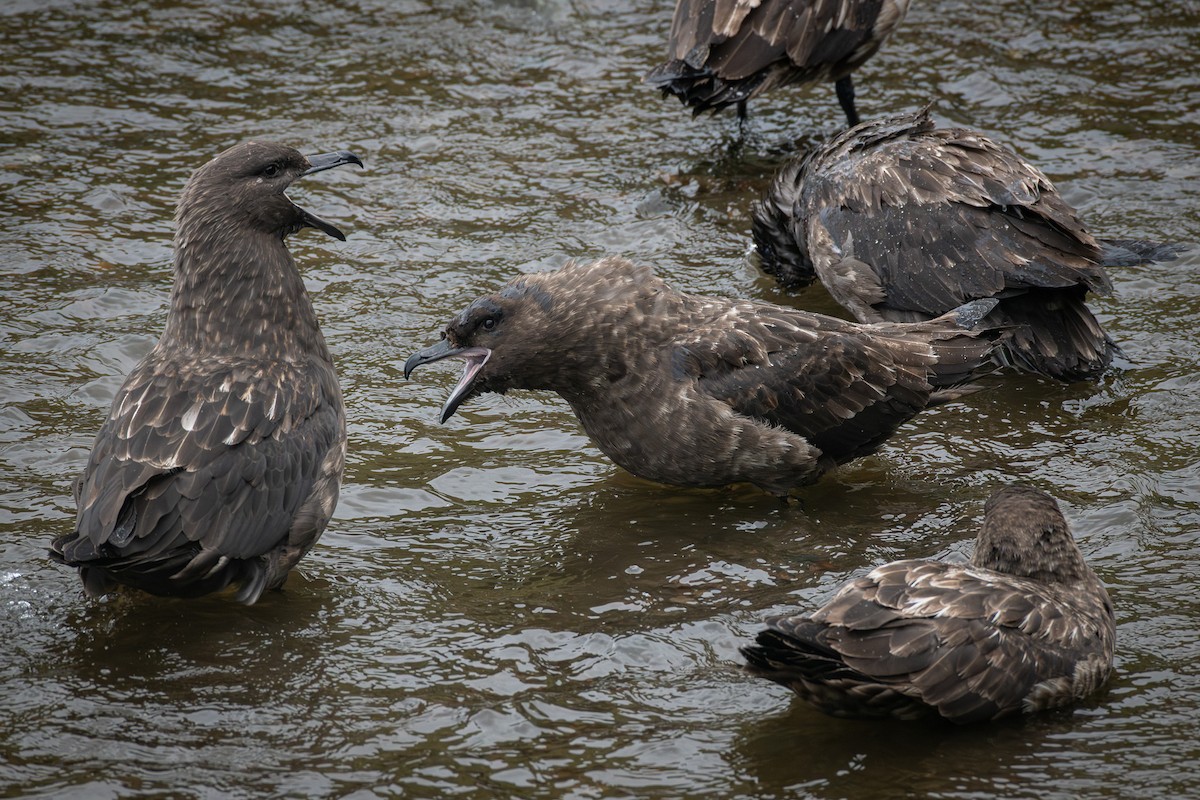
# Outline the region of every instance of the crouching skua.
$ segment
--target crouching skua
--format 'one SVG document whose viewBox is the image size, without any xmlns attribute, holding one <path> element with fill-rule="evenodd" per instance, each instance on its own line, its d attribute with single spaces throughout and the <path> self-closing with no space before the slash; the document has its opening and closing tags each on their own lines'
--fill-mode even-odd
<svg viewBox="0 0 1200 800">
<path fill-rule="evenodd" d="M 1000 303 L 988 320 L 1012 331 L 997 355 L 999 362 L 1064 381 L 1097 379 L 1109 365 L 1117 348 L 1085 302 L 1088 294 L 1110 295 L 1113 287 L 1105 268 L 1171 257 L 1176 247 L 1139 241 L 1096 239 L 1042 171 L 978 131 L 936 127 L 926 110 L 867 122 L 836 136 L 782 167 L 763 199 L 753 206 L 754 237 L 762 268 L 788 288 L 800 288 L 819 278 L 832 296 L 861 322 L 912 321 L 932 318 L 973 300 L 992 297 Z"/>
<path fill-rule="evenodd" d="M 927 560 L 904 560 L 884 565 L 842 586 L 830 600 L 814 612 L 776 618 L 743 651 L 750 672 L 793 689 L 800 697 L 828 714 L 841 717 L 941 718 L 957 723 L 981 722 L 1065 705 L 1092 694 L 1108 680 L 1113 664 L 1115 629 L 1113 606 L 1103 585 L 1084 559 L 1054 498 L 1032 488 L 1013 486 L 997 490 L 985 504 L 985 517 L 970 565 Z"/>
</svg>

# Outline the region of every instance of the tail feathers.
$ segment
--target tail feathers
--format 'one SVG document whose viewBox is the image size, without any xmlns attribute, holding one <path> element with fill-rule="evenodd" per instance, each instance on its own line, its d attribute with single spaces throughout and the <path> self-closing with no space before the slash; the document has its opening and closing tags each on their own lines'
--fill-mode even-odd
<svg viewBox="0 0 1200 800">
<path fill-rule="evenodd" d="M 955 386 L 990 372 L 983 363 L 990 358 L 994 363 L 1068 382 L 1099 379 L 1120 349 L 1107 334 L 1083 301 L 1086 290 L 1083 286 L 1063 289 L 1042 289 L 999 299 L 974 300 L 926 323 L 883 323 L 931 326 L 937 362 L 931 382 L 938 387 Z M 938 401 L 945 402 L 956 397 L 939 392 Z"/>
<path fill-rule="evenodd" d="M 655 67 L 642 80 L 661 90 L 664 96 L 675 95 L 685 105 L 692 109 L 693 117 L 708 111 L 717 112 L 728 106 L 737 104 L 752 97 L 768 75 L 766 71 L 759 72 L 740 80 L 727 81 L 719 77 L 709 69 L 693 67 L 684 61 L 672 60 Z"/>
<path fill-rule="evenodd" d="M 267 587 L 270 572 L 263 558 L 233 559 L 202 549 L 195 542 L 188 542 L 186 546 L 131 553 L 118 552 L 104 545 L 97 546 L 88 538 L 73 533 L 58 537 L 51 545 L 49 556 L 55 562 L 78 568 L 86 595 L 94 597 L 104 596 L 119 585 L 129 586 L 158 596 L 197 597 L 221 590 L 232 584 L 240 587 L 235 598 L 240 602 L 252 605 Z"/>
<path fill-rule="evenodd" d="M 757 634 L 755 645 L 740 648 L 750 673 L 792 689 L 800 698 L 831 716 L 851 718 L 893 718 L 911 720 L 934 716 L 934 710 L 901 684 L 894 685 L 865 675 L 848 665 L 836 651 L 822 643 L 821 634 L 825 627 L 807 620 L 788 620 L 791 633 L 769 628 Z"/>
<path fill-rule="evenodd" d="M 1121 267 L 1136 266 L 1142 264 L 1176 259 L 1187 246 L 1177 243 L 1164 243 L 1127 239 L 1101 239 L 1101 264 L 1106 267 Z"/>
<path fill-rule="evenodd" d="M 804 627 L 800 626 L 794 635 L 771 628 L 759 632 L 754 645 L 741 648 L 741 652 L 746 659 L 749 671 L 764 678 L 787 685 L 796 680 L 806 680 L 819 681 L 826 680 L 847 669 L 836 652 L 820 643 L 815 636 L 804 636 Z M 814 634 L 822 628 L 814 624 Z"/>
<path fill-rule="evenodd" d="M 999 299 L 991 298 L 985 298 L 966 303 L 948 312 L 945 316 L 953 319 L 958 326 L 965 330 L 973 329 L 996 308 L 999 303 Z"/>
<path fill-rule="evenodd" d="M 1084 303 L 1080 291 L 1065 290 L 1033 292 L 1006 299 L 999 310 L 993 313 L 992 320 L 1011 329 L 1009 335 L 1001 342 L 1002 348 L 997 355 L 997 361 L 1023 370 L 1043 375 L 1065 382 L 1095 380 L 1106 370 L 1118 348 Z"/>
</svg>

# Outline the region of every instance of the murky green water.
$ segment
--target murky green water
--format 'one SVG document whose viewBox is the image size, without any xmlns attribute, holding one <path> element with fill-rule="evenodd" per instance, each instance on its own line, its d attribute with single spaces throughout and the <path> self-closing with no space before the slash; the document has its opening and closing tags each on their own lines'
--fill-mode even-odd
<svg viewBox="0 0 1200 800">
<path fill-rule="evenodd" d="M 399 367 L 459 306 L 517 273 L 614 253 L 654 264 L 680 288 L 835 310 L 820 288 L 785 298 L 746 261 L 750 204 L 794 140 L 812 141 L 843 122 L 831 87 L 783 92 L 755 105 L 744 143 L 731 116 L 696 121 L 637 82 L 663 51 L 669 0 L 570 0 L 229 4 L 9 1 L 0 10 L 0 481 L 0 796 L 119 796 L 958 797 L 1174 797 L 1200 794 L 1200 566 L 1200 255 L 1112 273 L 1118 296 L 1094 304 L 1127 355 L 1100 386 L 1064 387 L 1013 376 L 963 404 L 926 413 L 874 457 L 853 464 L 804 492 L 803 511 L 750 490 L 684 491 L 642 483 L 617 470 L 590 445 L 562 401 L 530 392 L 475 401 L 444 427 L 435 422 L 453 370 L 431 368 L 405 383 Z M 159 336 L 169 287 L 172 204 L 191 170 L 228 145 L 252 137 L 278 137 L 311 152 L 353 148 L 369 170 L 322 173 L 292 195 L 351 234 L 344 244 L 308 231 L 292 240 L 344 379 L 352 442 L 341 504 L 326 536 L 284 589 L 248 609 L 221 598 L 179 603 L 129 595 L 86 601 L 73 574 L 46 561 L 46 543 L 74 520 L 69 488 L 124 374 Z M 1074 710 L 969 730 L 834 721 L 794 702 L 785 690 L 742 675 L 736 651 L 768 613 L 816 603 L 850 574 L 891 558 L 966 552 L 990 487 L 1018 477 L 1058 495 L 1118 609 L 1118 672 L 1105 694 Z M 1193 2 L 917 2 L 897 37 L 859 76 L 863 116 L 911 109 L 932 99 L 938 119 L 990 131 L 1048 171 L 1098 234 L 1200 241 L 1200 13 Z"/>
</svg>

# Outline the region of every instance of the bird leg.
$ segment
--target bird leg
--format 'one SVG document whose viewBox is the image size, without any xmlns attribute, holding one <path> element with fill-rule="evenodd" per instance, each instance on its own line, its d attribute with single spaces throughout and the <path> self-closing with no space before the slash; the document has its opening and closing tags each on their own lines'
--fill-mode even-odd
<svg viewBox="0 0 1200 800">
<path fill-rule="evenodd" d="M 859 125 L 860 119 L 855 107 L 855 92 L 850 74 L 835 81 L 835 89 L 840 104 L 847 118 L 850 127 Z"/>
</svg>

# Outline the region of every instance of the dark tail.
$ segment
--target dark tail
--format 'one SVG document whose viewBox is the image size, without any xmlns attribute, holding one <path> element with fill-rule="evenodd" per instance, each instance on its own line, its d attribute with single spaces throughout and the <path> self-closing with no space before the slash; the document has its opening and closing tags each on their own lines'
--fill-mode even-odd
<svg viewBox="0 0 1200 800">
<path fill-rule="evenodd" d="M 1101 246 L 1101 264 L 1106 267 L 1124 267 L 1163 261 L 1174 260 L 1187 246 L 1177 243 L 1158 243 L 1141 240 L 1119 239 L 1098 239 Z"/>
<path fill-rule="evenodd" d="M 958 327 L 964 330 L 974 330 L 999 304 L 999 300 L 992 298 L 983 298 L 966 303 L 950 311 L 945 316 L 953 320 Z M 993 329 L 995 325 L 989 324 L 988 328 Z"/>
<path fill-rule="evenodd" d="M 643 81 L 661 90 L 664 96 L 674 95 L 685 105 L 692 109 L 693 117 L 709 110 L 717 112 L 731 105 L 740 104 L 748 100 L 765 78 L 767 73 L 762 71 L 740 80 L 727 81 L 717 76 L 713 71 L 706 68 L 697 69 L 683 61 L 671 60 L 656 67 L 644 76 Z"/>
<path fill-rule="evenodd" d="M 749 672 L 792 689 L 803 699 L 827 714 L 840 717 L 917 719 L 930 716 L 934 710 L 919 697 L 909 697 L 902 686 L 868 676 L 850 666 L 840 654 L 822 642 L 821 632 L 825 627 L 806 618 L 787 620 L 788 631 L 770 628 L 759 633 L 754 645 L 741 648 Z"/>
<path fill-rule="evenodd" d="M 789 686 L 796 680 L 823 682 L 845 671 L 846 667 L 836 652 L 822 645 L 813 638 L 803 635 L 807 626 L 801 625 L 798 636 L 769 627 L 757 634 L 755 644 L 739 648 L 747 663 L 747 670 L 753 674 Z M 809 622 L 816 630 L 821 627 Z"/>
<path fill-rule="evenodd" d="M 1119 349 L 1103 329 L 1083 300 L 1083 292 L 1076 288 L 1061 290 L 1041 290 L 1005 299 L 988 320 L 992 323 L 1010 328 L 1010 335 L 1003 340 L 997 359 L 1000 363 L 1065 382 L 1096 380 L 1107 368 Z"/>
<path fill-rule="evenodd" d="M 145 553 L 123 554 L 105 546 L 96 547 L 90 539 L 73 533 L 58 537 L 52 544 L 49 554 L 54 562 L 79 568 L 85 591 L 90 597 L 102 596 L 120 585 L 129 586 L 157 596 L 197 597 L 216 592 L 232 584 L 240 586 L 235 599 L 246 604 L 253 604 L 267 587 L 268 571 L 262 558 L 230 559 L 219 556 L 215 551 L 203 552 L 198 544 L 190 542 L 183 546 Z"/>
<path fill-rule="evenodd" d="M 937 325 L 933 346 L 938 359 L 931 382 L 940 387 L 952 387 L 990 371 L 987 361 L 1067 382 L 1099 379 L 1119 350 L 1083 301 L 1086 290 L 1081 286 L 1061 290 L 1043 289 L 999 300 L 991 299 L 973 301 L 929 322 Z M 961 335 L 962 329 L 970 329 L 974 337 Z M 941 395 L 940 400 L 955 399 L 949 395 Z"/>
</svg>

